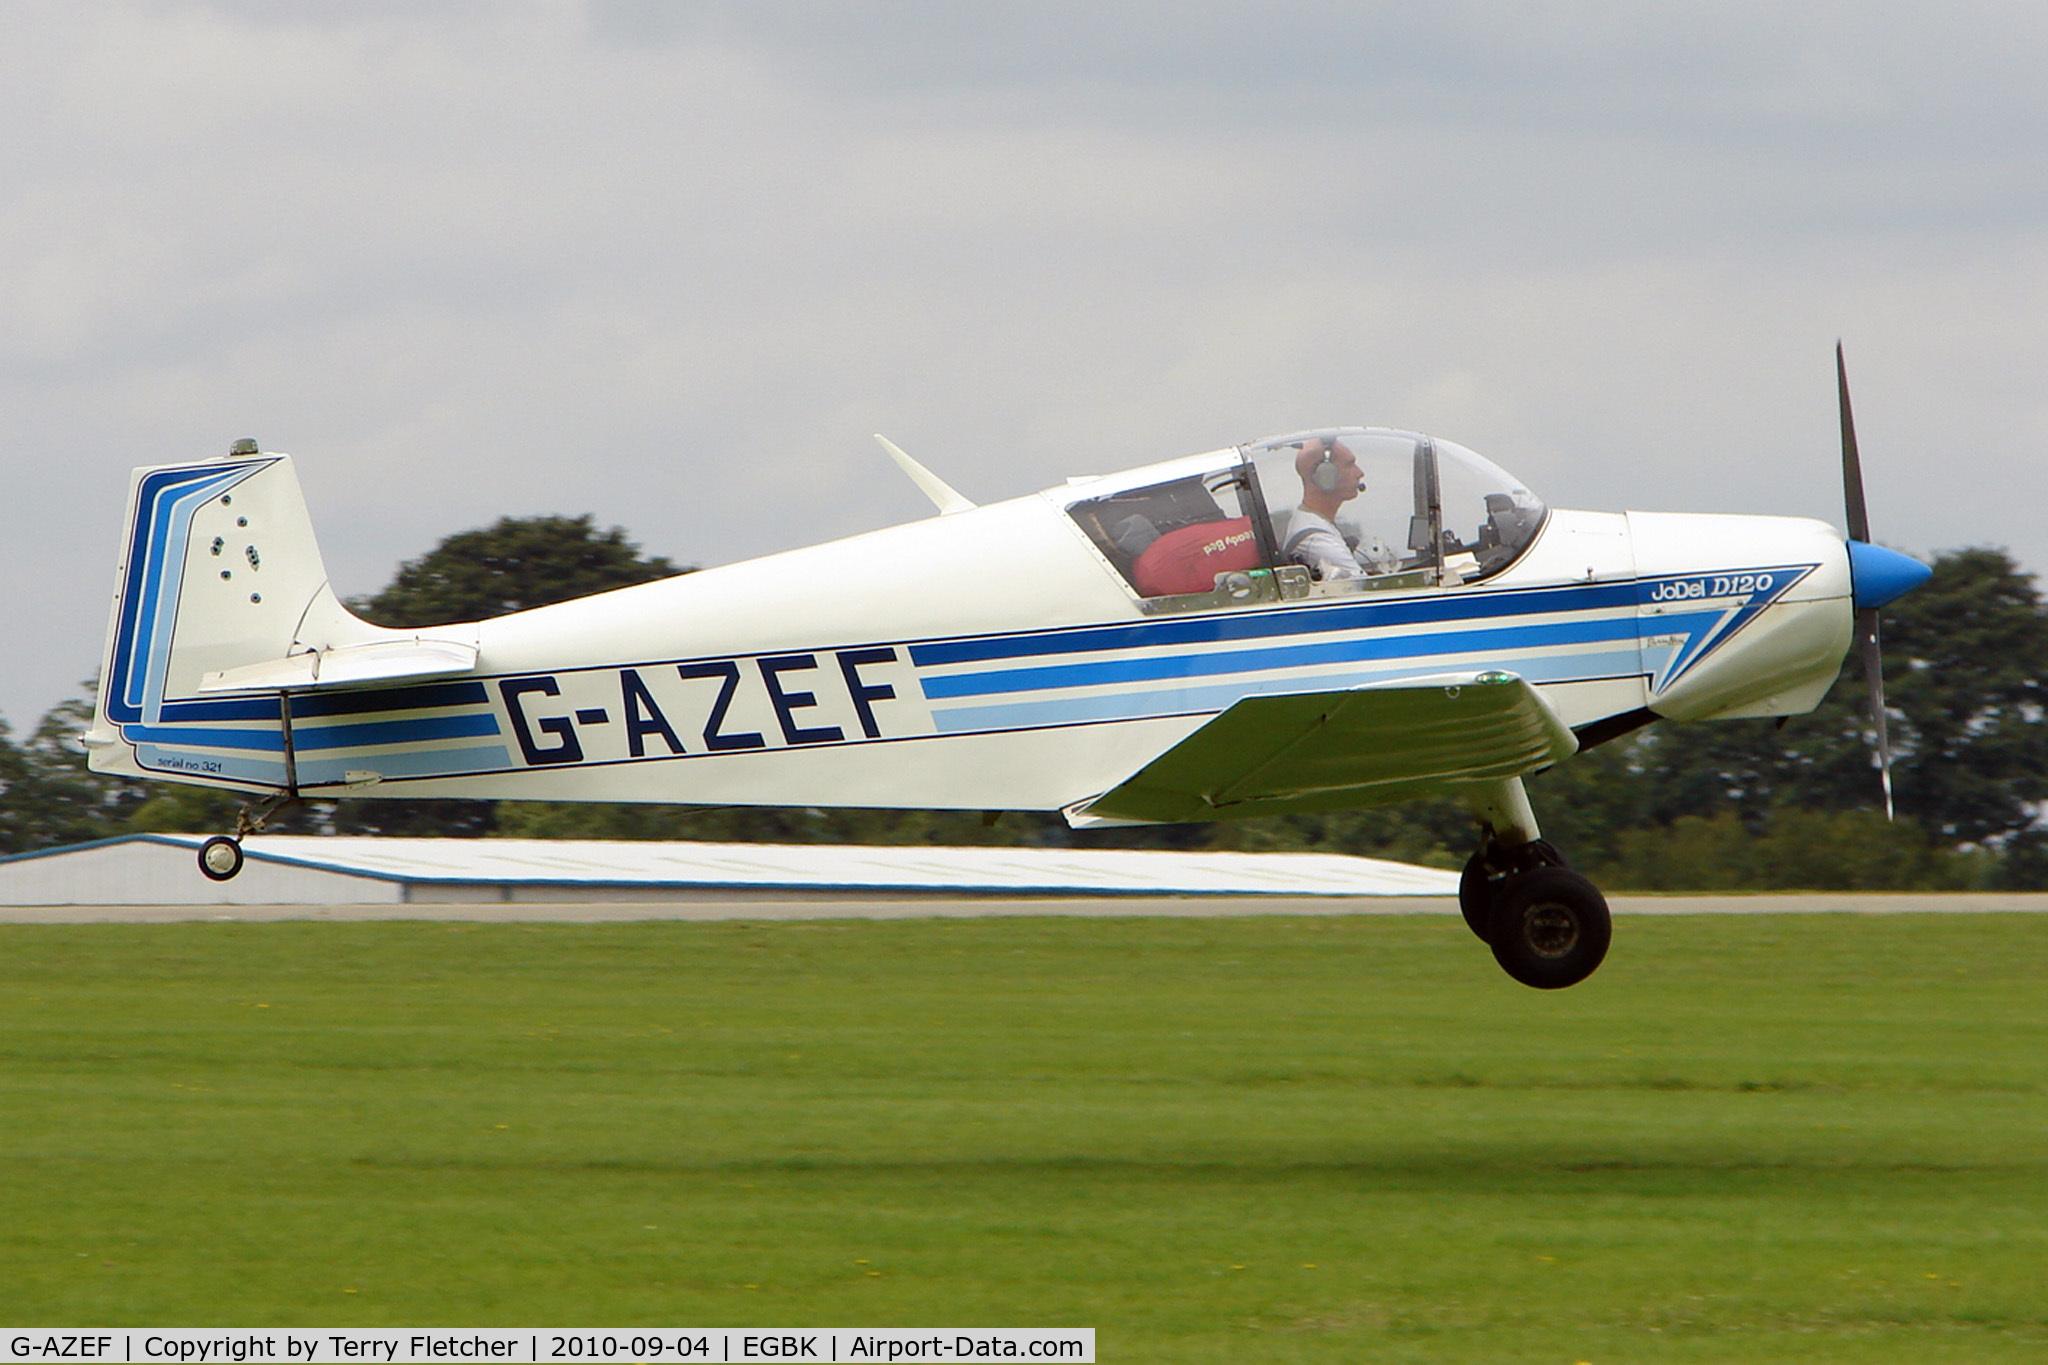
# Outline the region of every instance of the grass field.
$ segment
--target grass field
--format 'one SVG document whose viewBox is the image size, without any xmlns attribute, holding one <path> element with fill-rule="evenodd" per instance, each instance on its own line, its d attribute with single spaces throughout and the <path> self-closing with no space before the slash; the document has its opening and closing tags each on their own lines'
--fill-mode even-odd
<svg viewBox="0 0 2048 1365">
<path fill-rule="evenodd" d="M 0 927 L 0 1323 L 88 1325 L 1093 1325 L 1103 1361 L 2038 1361 L 2048 1357 L 2048 915 L 1624 919 L 1608 966 L 1581 988 L 1546 995 L 1512 985 L 1454 918 L 1036 919 L 746 924 L 476 925 L 291 923 Z"/>
</svg>

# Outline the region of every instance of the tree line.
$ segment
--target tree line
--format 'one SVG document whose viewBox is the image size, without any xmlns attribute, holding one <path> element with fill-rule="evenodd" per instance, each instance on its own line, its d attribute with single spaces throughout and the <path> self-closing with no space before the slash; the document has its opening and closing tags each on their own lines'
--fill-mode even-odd
<svg viewBox="0 0 2048 1365">
<path fill-rule="evenodd" d="M 2039 820 L 2048 792 L 2048 609 L 2030 576 L 2000 549 L 1970 548 L 1937 555 L 1931 581 L 1887 610 L 1883 628 L 1898 818 L 1884 820 L 1861 666 L 1853 660 L 1816 712 L 1782 722 L 1766 720 L 1653 725 L 1528 780 L 1546 836 L 1596 881 L 1615 890 L 2048 888 L 2048 833 Z M 990 824 L 979 813 L 666 806 L 528 802 L 347 800 L 294 807 L 271 824 L 275 832 L 829 843 L 974 844 L 1341 852 L 1458 868 L 1475 844 L 1475 830 L 1461 803 L 1445 800 L 1358 811 L 1148 828 L 1073 832 L 1057 815 L 1011 813 Z M 599 530 L 587 516 L 514 518 L 452 536 L 400 569 L 384 590 L 349 605 L 377 624 L 411 628 L 484 618 L 690 571 L 660 556 L 644 555 L 620 527 Z M 131 782 L 90 773 L 74 737 L 92 720 L 88 694 L 62 702 L 20 739 L 0 719 L 0 855 L 143 831 L 230 830 L 241 798 L 192 786 Z"/>
</svg>

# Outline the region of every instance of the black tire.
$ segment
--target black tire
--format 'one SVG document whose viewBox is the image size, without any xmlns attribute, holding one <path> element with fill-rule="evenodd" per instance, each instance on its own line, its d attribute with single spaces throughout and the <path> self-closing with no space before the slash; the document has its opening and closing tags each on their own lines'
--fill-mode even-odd
<svg viewBox="0 0 2048 1365">
<path fill-rule="evenodd" d="M 1611 940 L 1611 917 L 1600 890 L 1582 876 L 1562 867 L 1539 867 L 1511 878 L 1496 896 L 1489 945 L 1502 968 L 1517 981 L 1536 989 L 1557 989 L 1574 985 L 1592 974 L 1603 961 Z"/>
<path fill-rule="evenodd" d="M 1465 866 L 1459 883 L 1458 898 L 1464 920 L 1471 932 L 1484 943 L 1490 943 L 1491 922 L 1497 894 L 1504 884 L 1503 875 L 1488 862 L 1486 848 L 1474 853 Z"/>
<path fill-rule="evenodd" d="M 214 836 L 203 843 L 198 852 L 198 866 L 203 875 L 216 882 L 225 882 L 235 877 L 242 868 L 245 859 L 239 842 L 226 836 Z"/>
<path fill-rule="evenodd" d="M 1515 873 L 1539 867 L 1566 867 L 1566 859 L 1549 841 L 1535 840 L 1508 853 L 1489 836 L 1479 850 L 1469 859 L 1462 872 L 1458 892 L 1461 911 L 1468 927 L 1481 942 L 1491 944 L 1493 916 L 1503 891 Z"/>
</svg>

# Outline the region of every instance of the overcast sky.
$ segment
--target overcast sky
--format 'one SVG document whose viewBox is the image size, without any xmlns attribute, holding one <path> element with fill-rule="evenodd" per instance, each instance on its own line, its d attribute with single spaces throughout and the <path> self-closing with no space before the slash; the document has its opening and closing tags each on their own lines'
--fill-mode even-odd
<svg viewBox="0 0 2048 1365">
<path fill-rule="evenodd" d="M 128 467 L 218 454 L 243 435 L 296 455 L 329 569 L 343 595 L 373 591 L 444 535 L 512 514 L 588 512 L 680 562 L 719 563 L 917 517 L 930 509 L 870 441 L 881 430 L 978 501 L 1310 425 L 1359 423 L 1419 428 L 1478 448 L 1560 506 L 1841 515 L 1831 346 L 1847 342 L 1876 537 L 1911 552 L 1992 543 L 2047 569 L 2048 6 L 2035 3 L 1366 3 L 873 0 L 869 3 L 10 3 L 0 53 L 0 579 L 0 713 L 20 732 L 98 666 Z"/>
</svg>

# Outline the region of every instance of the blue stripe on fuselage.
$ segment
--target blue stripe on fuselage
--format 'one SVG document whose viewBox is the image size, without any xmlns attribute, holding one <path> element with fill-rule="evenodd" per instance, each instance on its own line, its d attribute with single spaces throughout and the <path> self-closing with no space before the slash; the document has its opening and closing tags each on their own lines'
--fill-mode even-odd
<svg viewBox="0 0 2048 1365">
<path fill-rule="evenodd" d="M 1176 618 L 1127 624 L 1079 627 L 910 645 L 912 663 L 927 667 L 1049 655 L 1189 644 L 1218 643 L 1267 637 L 1428 624 L 1469 619 L 1634 608 L 1640 583 L 1631 581 L 1501 590 L 1476 589 L 1456 594 L 1378 602 L 1347 602 L 1340 605 L 1292 605 L 1266 611 Z"/>
<path fill-rule="evenodd" d="M 311 751 L 432 742 L 447 739 L 495 736 L 501 733 L 496 717 L 488 712 L 471 714 L 294 728 L 294 750 Z M 161 726 L 125 725 L 123 735 L 132 742 L 145 741 L 186 747 L 282 751 L 281 727 L 236 729 L 181 724 Z"/>
<path fill-rule="evenodd" d="M 484 705 L 491 699 L 483 683 L 465 680 L 396 687 L 292 694 L 293 721 L 331 716 Z M 165 703 L 162 712 L 164 722 L 275 721 L 280 713 L 275 693 L 258 696 L 239 696 Z"/>
<path fill-rule="evenodd" d="M 1334 676 L 1290 676 L 1156 690 L 1105 692 L 1046 700 L 1030 698 L 992 704 L 934 708 L 933 722 L 941 734 L 1036 728 L 1218 712 L 1247 697 L 1295 694 L 1307 691 L 1348 689 L 1415 677 L 1412 666 L 1347 672 Z M 1633 649 L 1515 659 L 1506 663 L 1516 675 L 1533 684 L 1640 675 L 1639 654 Z"/>
<path fill-rule="evenodd" d="M 1635 639 L 1637 620 L 1631 617 L 1568 621 L 1547 624 L 1341 640 L 1268 649 L 1252 649 L 1119 659 L 926 678 L 921 683 L 928 700 L 1287 669 L 1400 658 L 1421 658 L 1485 651 L 1494 652 Z"/>
</svg>

